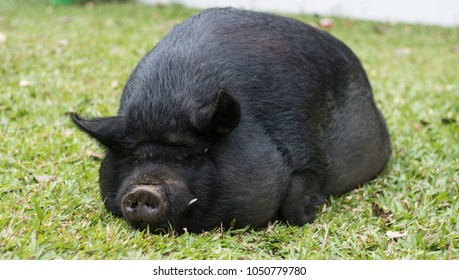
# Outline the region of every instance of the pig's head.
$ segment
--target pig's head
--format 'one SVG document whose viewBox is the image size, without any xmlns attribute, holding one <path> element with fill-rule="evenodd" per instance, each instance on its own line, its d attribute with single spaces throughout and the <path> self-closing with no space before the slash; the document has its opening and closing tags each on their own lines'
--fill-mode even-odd
<svg viewBox="0 0 459 280">
<path fill-rule="evenodd" d="M 207 104 L 196 104 L 194 108 L 182 109 L 178 108 L 172 109 L 166 105 L 154 101 L 132 104 L 118 116 L 90 119 L 84 119 L 75 114 L 71 115 L 73 122 L 82 130 L 95 139 L 105 147 L 106 155 L 101 165 L 99 182 L 102 198 L 107 209 L 116 215 L 123 216 L 134 228 L 143 229 L 149 227 L 152 232 L 173 229 L 179 232 L 184 228 L 190 231 L 199 231 L 212 228 L 221 223 L 215 209 L 218 198 L 218 178 L 213 158 L 213 146 L 234 129 L 239 122 L 240 110 L 238 102 L 224 90 L 220 90 Z"/>
</svg>

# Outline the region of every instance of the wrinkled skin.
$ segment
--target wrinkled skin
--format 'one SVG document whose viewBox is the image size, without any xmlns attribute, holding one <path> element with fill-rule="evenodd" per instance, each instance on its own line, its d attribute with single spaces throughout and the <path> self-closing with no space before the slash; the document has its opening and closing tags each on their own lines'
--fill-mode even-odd
<svg viewBox="0 0 459 280">
<path fill-rule="evenodd" d="M 345 45 L 330 35 L 295 20 L 259 13 L 229 9 L 208 9 L 174 27 L 153 50 L 138 63 L 125 86 L 117 116 L 91 119 L 71 115 L 74 123 L 106 148 L 106 155 L 101 165 L 99 182 L 102 197 L 107 209 L 116 215 L 123 216 L 134 228 L 143 229 L 148 227 L 154 232 L 169 230 L 199 232 L 221 226 L 265 226 L 269 221 L 282 220 L 294 225 L 301 225 L 313 220 L 315 207 L 330 195 L 342 194 L 375 177 L 387 162 L 390 152 L 390 140 L 384 120 L 374 103 L 371 87 L 359 61 Z"/>
</svg>

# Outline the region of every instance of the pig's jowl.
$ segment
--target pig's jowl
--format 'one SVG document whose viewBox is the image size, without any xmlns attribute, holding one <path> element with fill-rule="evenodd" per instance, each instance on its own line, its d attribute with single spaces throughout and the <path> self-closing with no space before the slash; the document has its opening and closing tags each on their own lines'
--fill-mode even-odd
<svg viewBox="0 0 459 280">
<path fill-rule="evenodd" d="M 266 14 L 225 8 L 206 10 L 174 27 L 136 66 L 125 86 L 117 116 L 88 119 L 73 115 L 73 120 L 78 127 L 97 140 L 106 148 L 106 155 L 101 165 L 99 182 L 102 198 L 107 209 L 116 215 L 122 216 L 137 229 L 189 231 L 198 232 L 220 226 L 242 227 L 248 225 L 259 227 L 278 219 L 298 226 L 313 220 L 316 206 L 329 196 L 342 194 L 375 177 L 387 162 L 390 152 L 390 140 L 384 120 L 374 103 L 371 87 L 359 60 L 343 43 L 325 32 L 291 19 Z"/>
</svg>

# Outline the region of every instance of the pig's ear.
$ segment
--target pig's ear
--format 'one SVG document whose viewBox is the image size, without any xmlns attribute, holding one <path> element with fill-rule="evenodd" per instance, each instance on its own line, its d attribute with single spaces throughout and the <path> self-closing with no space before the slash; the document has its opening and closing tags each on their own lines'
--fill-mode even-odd
<svg viewBox="0 0 459 280">
<path fill-rule="evenodd" d="M 201 127 L 205 132 L 220 135 L 224 135 L 230 132 L 238 125 L 240 117 L 240 107 L 238 102 L 228 93 L 224 90 L 220 90 L 217 95 L 216 99 L 213 103 L 208 105 L 204 107 L 199 110 L 197 118 L 198 123 L 198 127 Z"/>
<path fill-rule="evenodd" d="M 119 145 L 122 138 L 122 133 L 124 130 L 124 118 L 119 116 L 98 118 L 90 119 L 84 119 L 76 114 L 70 114 L 71 119 L 76 125 L 76 126 L 89 135 L 97 140 L 103 145 L 110 149 L 114 147 Z"/>
</svg>

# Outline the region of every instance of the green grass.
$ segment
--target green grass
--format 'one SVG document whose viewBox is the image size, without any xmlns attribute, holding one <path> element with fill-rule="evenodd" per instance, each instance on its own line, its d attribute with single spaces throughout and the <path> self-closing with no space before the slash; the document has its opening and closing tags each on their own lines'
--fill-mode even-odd
<svg viewBox="0 0 459 280">
<path fill-rule="evenodd" d="M 104 116 L 116 114 L 122 87 L 134 65 L 174 24 L 197 12 L 177 6 L 137 6 L 132 4 L 75 6 L 52 6 L 50 1 L 18 1 L 0 0 L 0 32 L 7 36 L 0 48 L 0 259 L 413 259 L 459 259 L 459 79 L 459 29 L 399 24 L 391 25 L 337 18 L 330 32 L 348 44 L 361 59 L 373 85 L 376 100 L 386 118 L 392 136 L 393 150 L 391 161 L 378 178 L 345 195 L 333 198 L 318 210 L 318 216 L 314 223 L 299 228 L 277 224 L 265 230 L 215 230 L 209 233 L 159 236 L 133 230 L 121 219 L 113 217 L 104 209 L 99 195 L 97 182 L 101 148 L 72 125 L 66 113 L 76 111 L 85 115 Z M 314 17 L 294 16 L 305 22 L 318 22 Z M 391 232 L 402 236 L 389 237 Z"/>
</svg>

